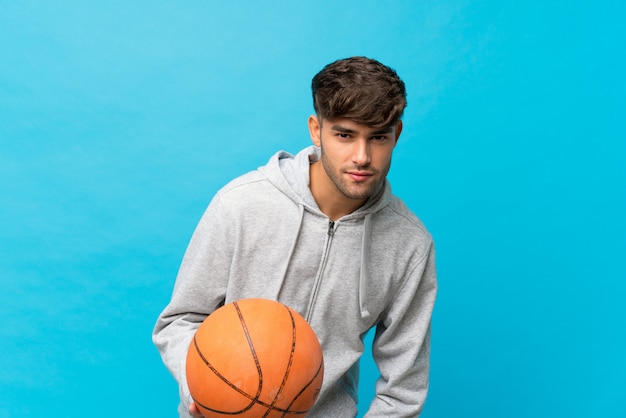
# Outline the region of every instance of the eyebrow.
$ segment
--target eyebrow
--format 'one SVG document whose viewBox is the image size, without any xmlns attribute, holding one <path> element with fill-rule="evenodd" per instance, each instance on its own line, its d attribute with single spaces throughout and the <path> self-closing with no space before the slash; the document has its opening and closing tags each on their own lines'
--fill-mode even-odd
<svg viewBox="0 0 626 418">
<path fill-rule="evenodd" d="M 336 124 L 331 127 L 331 128 L 336 131 L 344 133 L 354 134 L 358 132 L 358 131 Z M 392 127 L 388 126 L 389 127 L 384 127 L 377 130 L 373 132 L 371 132 L 371 135 L 375 135 L 386 134 L 392 132 Z"/>
</svg>

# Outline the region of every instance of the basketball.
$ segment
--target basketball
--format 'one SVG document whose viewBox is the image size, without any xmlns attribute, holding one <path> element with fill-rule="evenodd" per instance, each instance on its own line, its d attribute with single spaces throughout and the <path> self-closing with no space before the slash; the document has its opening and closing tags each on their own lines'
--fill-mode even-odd
<svg viewBox="0 0 626 418">
<path fill-rule="evenodd" d="M 187 382 L 192 397 L 204 417 L 304 417 L 315 402 L 322 384 L 324 367 L 321 346 L 314 331 L 302 316 L 284 304 L 266 299 L 243 299 L 222 306 L 206 318 L 196 332 L 191 342 L 186 359 Z"/>
</svg>

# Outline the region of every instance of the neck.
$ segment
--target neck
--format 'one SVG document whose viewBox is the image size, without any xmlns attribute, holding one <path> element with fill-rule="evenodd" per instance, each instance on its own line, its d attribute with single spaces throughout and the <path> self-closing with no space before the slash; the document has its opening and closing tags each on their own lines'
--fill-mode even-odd
<svg viewBox="0 0 626 418">
<path fill-rule="evenodd" d="M 328 178 L 320 161 L 316 161 L 310 165 L 310 190 L 320 210 L 333 221 L 338 219 L 355 211 L 365 203 L 365 199 L 352 199 L 348 198 L 341 193 Z"/>
</svg>

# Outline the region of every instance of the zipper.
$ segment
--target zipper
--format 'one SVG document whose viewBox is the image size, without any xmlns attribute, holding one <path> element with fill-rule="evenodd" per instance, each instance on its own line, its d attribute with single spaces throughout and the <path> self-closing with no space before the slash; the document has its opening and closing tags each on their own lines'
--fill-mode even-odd
<svg viewBox="0 0 626 418">
<path fill-rule="evenodd" d="M 313 289 L 306 316 L 306 320 L 310 323 L 313 311 L 313 308 L 316 302 L 320 285 L 323 277 L 332 241 L 334 235 L 335 225 L 335 221 L 329 221 L 327 236 L 324 246 L 324 249 L 321 261 L 319 270 L 315 280 Z"/>
</svg>

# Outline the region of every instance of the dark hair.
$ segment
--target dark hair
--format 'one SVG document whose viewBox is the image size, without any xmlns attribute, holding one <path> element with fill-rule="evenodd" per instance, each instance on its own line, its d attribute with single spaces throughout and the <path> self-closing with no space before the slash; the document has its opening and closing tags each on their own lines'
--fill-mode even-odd
<svg viewBox="0 0 626 418">
<path fill-rule="evenodd" d="M 353 57 L 339 60 L 325 66 L 312 80 L 313 105 L 318 117 L 327 120 L 335 120 L 339 118 L 347 118 L 372 127 L 385 127 L 393 125 L 399 121 L 406 106 L 406 92 L 404 83 L 394 70 L 373 59 L 362 57 Z"/>
</svg>

